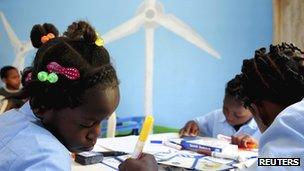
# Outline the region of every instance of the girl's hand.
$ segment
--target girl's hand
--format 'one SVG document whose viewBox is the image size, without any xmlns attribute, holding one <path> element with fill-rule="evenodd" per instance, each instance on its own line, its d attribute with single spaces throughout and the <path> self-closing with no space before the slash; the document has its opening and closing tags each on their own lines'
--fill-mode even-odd
<svg viewBox="0 0 304 171">
<path fill-rule="evenodd" d="M 132 159 L 130 158 L 126 160 L 119 165 L 119 171 L 158 171 L 158 166 L 156 161 L 153 155 L 147 154 L 142 154 L 140 158 L 138 159 Z"/>
</svg>

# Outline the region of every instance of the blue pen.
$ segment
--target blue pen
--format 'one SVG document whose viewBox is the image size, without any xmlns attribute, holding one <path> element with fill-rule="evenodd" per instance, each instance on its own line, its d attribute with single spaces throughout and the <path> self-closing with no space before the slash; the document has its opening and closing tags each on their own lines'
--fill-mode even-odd
<svg viewBox="0 0 304 171">
<path fill-rule="evenodd" d="M 164 142 L 161 140 L 151 140 L 150 143 L 155 144 L 162 144 Z"/>
</svg>

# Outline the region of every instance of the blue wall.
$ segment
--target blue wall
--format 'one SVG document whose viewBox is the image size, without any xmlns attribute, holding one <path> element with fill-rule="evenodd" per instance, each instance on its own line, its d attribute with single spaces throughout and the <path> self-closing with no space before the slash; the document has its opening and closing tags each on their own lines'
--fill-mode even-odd
<svg viewBox="0 0 304 171">
<path fill-rule="evenodd" d="M 181 127 L 187 120 L 215 109 L 221 107 L 225 83 L 240 71 L 242 60 L 252 56 L 255 49 L 269 45 L 272 41 L 272 0 L 203 0 L 165 1 L 161 0 L 167 13 L 172 13 L 190 26 L 208 41 L 221 55 L 222 59 L 218 60 L 171 32 L 159 26 L 155 32 L 154 85 L 154 113 L 156 120 L 156 124 L 174 127 Z M 75 0 L 54 0 L 50 1 L 42 0 L 0 0 L 0 9 L 4 14 L 21 40 L 29 40 L 29 34 L 32 26 L 38 23 L 53 22 L 62 33 L 73 20 L 84 19 L 90 21 L 101 34 L 108 31 L 134 16 L 137 8 L 142 1 L 138 0 L 89 0 L 85 1 Z M 112 57 L 118 72 L 121 83 L 121 103 L 117 110 L 118 116 L 143 115 L 144 79 L 144 29 L 140 30 L 132 35 L 106 45 Z M 13 63 L 14 54 L 1 21 L 0 26 L 0 66 Z M 27 65 L 31 62 L 34 52 L 33 50 L 27 57 Z"/>
</svg>

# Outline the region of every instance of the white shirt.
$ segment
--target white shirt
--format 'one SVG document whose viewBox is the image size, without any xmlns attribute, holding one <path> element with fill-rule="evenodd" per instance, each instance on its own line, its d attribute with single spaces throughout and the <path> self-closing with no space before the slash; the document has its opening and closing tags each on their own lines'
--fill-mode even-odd
<svg viewBox="0 0 304 171">
<path fill-rule="evenodd" d="M 217 109 L 217 110 L 211 112 L 207 114 L 200 117 L 195 118 L 194 120 L 197 124 L 199 126 L 200 134 L 203 136 L 213 137 L 217 137 L 218 134 L 222 134 L 228 136 L 236 135 L 241 134 L 247 134 L 252 136 L 256 139 L 259 140 L 261 134 L 256 123 L 254 119 L 252 119 L 246 124 L 242 125 L 238 131 L 235 130 L 233 126 L 232 126 L 227 122 L 224 114 L 221 109 Z"/>
<path fill-rule="evenodd" d="M 43 127 L 39 119 L 35 117 L 28 103 L 27 103 L 18 110 L 14 109 L 6 112 L 0 116 L 0 171 L 22 171 L 24 170 L 29 171 L 71 171 L 71 158 L 67 149 L 60 143 L 56 137 Z"/>
<path fill-rule="evenodd" d="M 271 167 L 259 166 L 258 167 L 256 162 L 249 170 L 268 170 L 266 171 L 273 170 L 304 170 L 304 100 L 301 101 L 290 106 L 285 109 L 276 117 L 274 121 L 271 125 L 262 135 L 260 140 L 259 153 L 259 158 L 300 158 L 300 162 L 301 166 L 300 167 L 280 166 L 282 167 L 275 166 Z"/>
</svg>

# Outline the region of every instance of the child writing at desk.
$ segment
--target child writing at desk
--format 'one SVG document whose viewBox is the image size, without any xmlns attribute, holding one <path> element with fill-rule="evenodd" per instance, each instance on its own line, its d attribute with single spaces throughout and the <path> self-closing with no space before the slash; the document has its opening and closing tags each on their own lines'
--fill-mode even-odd
<svg viewBox="0 0 304 171">
<path fill-rule="evenodd" d="M 254 58 L 243 61 L 242 72 L 241 76 L 242 80 L 242 85 L 244 89 L 243 100 L 246 107 L 250 109 L 262 133 L 260 140 L 259 153 L 259 158 L 300 158 L 300 166 L 289 167 L 277 166 L 270 167 L 254 165 L 249 170 L 303 170 L 304 168 L 304 108 L 304 53 L 299 49 L 291 44 L 284 43 L 276 46 L 270 45 L 270 51 L 266 53 L 266 48 L 261 48 L 255 52 Z M 237 143 L 240 144 L 246 141 L 250 141 L 250 137 L 237 137 L 233 140 Z"/>
<path fill-rule="evenodd" d="M 240 99 L 242 92 L 241 84 L 239 78 L 234 78 L 227 83 L 225 90 L 225 95 L 223 103 L 223 108 L 214 111 L 205 115 L 196 118 L 186 123 L 184 127 L 180 131 L 180 136 L 196 136 L 199 134 L 203 136 L 213 137 L 217 137 L 218 134 L 222 134 L 227 136 L 240 135 L 250 135 L 254 137 L 253 141 L 257 142 L 261 134 L 249 110 L 243 107 L 242 99 Z"/>
<path fill-rule="evenodd" d="M 120 98 L 119 94 L 118 79 L 115 70 L 111 64 L 109 54 L 103 46 L 102 39 L 98 37 L 93 28 L 87 22 L 79 21 L 71 24 L 63 36 L 58 36 L 58 32 L 54 25 L 50 24 L 36 25 L 32 28 L 31 35 L 31 40 L 34 47 L 38 48 L 31 71 L 25 77 L 25 84 L 23 88 L 23 93 L 29 96 L 29 101 L 18 110 L 11 110 L 0 116 L 0 170 L 11 171 L 20 170 L 35 171 L 46 170 L 67 171 L 71 170 L 71 161 L 70 152 L 74 153 L 92 150 L 100 133 L 100 122 L 110 116 L 116 108 Z M 145 170 L 154 169 L 156 164 L 155 159 L 150 155 L 147 154 L 138 160 L 128 160 L 122 164 L 121 170 Z"/>
</svg>

